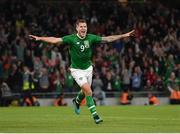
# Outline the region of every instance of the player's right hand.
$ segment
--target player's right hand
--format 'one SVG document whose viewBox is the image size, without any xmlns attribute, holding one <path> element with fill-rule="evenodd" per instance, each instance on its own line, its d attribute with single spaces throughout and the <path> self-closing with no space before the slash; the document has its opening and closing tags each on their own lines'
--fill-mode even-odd
<svg viewBox="0 0 180 134">
<path fill-rule="evenodd" d="M 33 35 L 29 35 L 29 38 L 33 40 L 37 40 L 36 41 L 40 40 L 38 36 Z"/>
</svg>

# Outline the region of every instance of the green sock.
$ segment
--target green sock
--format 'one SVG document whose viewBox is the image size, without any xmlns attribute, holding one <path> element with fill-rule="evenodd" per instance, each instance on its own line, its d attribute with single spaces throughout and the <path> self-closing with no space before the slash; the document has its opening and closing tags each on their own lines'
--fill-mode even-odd
<svg viewBox="0 0 180 134">
<path fill-rule="evenodd" d="M 79 105 L 85 97 L 85 96 L 82 90 L 80 91 L 79 92 L 76 98 L 76 101 Z"/>
<path fill-rule="evenodd" d="M 97 115 L 96 108 L 94 101 L 92 97 L 93 96 L 86 96 L 86 103 L 90 112 L 91 112 L 92 116 L 93 116 Z"/>
</svg>

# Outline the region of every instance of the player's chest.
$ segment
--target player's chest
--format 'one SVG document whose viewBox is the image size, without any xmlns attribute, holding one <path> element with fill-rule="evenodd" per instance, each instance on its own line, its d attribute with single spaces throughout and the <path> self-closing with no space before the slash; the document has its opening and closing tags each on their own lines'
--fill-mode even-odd
<svg viewBox="0 0 180 134">
<path fill-rule="evenodd" d="M 91 42 L 88 40 L 74 40 L 73 44 L 73 48 L 74 48 L 79 51 L 82 52 L 88 51 L 91 47 Z"/>
</svg>

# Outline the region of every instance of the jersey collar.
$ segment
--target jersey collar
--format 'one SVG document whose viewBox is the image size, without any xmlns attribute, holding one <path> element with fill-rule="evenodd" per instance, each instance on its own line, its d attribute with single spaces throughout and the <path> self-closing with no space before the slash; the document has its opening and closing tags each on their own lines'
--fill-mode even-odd
<svg viewBox="0 0 180 134">
<path fill-rule="evenodd" d="M 77 38 L 84 39 L 86 38 L 86 36 L 84 37 L 83 38 L 78 35 L 78 32 L 76 35 L 79 37 Z"/>
</svg>

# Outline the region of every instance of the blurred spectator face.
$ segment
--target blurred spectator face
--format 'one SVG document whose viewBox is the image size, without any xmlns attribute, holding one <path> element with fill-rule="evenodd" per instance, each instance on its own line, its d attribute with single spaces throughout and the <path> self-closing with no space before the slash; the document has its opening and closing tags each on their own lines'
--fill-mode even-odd
<svg viewBox="0 0 180 134">
<path fill-rule="evenodd" d="M 60 68 L 60 73 L 63 74 L 65 73 L 65 71 L 63 67 Z"/>
<path fill-rule="evenodd" d="M 17 70 L 17 65 L 16 64 L 12 64 L 12 70 L 15 71 Z"/>
<path fill-rule="evenodd" d="M 178 69 L 180 69 L 180 62 L 178 65 Z"/>
<path fill-rule="evenodd" d="M 26 54 L 27 56 L 31 56 L 31 51 L 28 49 L 27 48 Z"/>
<path fill-rule="evenodd" d="M 59 72 L 57 69 L 55 73 L 58 78 L 60 73 L 61 72 Z"/>
<path fill-rule="evenodd" d="M 145 59 L 144 63 L 144 67 L 148 67 L 148 63 Z"/>
<path fill-rule="evenodd" d="M 112 77 L 112 74 L 109 72 L 107 72 L 106 76 L 109 81 Z"/>
<path fill-rule="evenodd" d="M 171 78 L 173 81 L 175 78 L 175 73 L 173 72 L 172 71 L 170 79 Z"/>
<path fill-rule="evenodd" d="M 151 81 L 149 80 L 147 80 L 146 84 L 148 85 L 146 86 L 151 86 Z"/>
<path fill-rule="evenodd" d="M 100 78 L 98 73 L 96 76 L 96 79 L 99 79 Z"/>
<path fill-rule="evenodd" d="M 42 74 L 46 75 L 48 72 L 46 68 L 44 67 L 41 69 L 42 73 Z"/>
<path fill-rule="evenodd" d="M 154 62 L 154 65 L 158 67 L 159 65 L 159 63 L 156 59 Z"/>
<path fill-rule="evenodd" d="M 22 47 L 26 47 L 27 44 L 26 43 L 24 39 L 22 37 L 20 40 L 20 44 Z"/>
<path fill-rule="evenodd" d="M 169 61 L 173 61 L 174 58 L 172 54 L 171 53 L 168 57 Z"/>
<path fill-rule="evenodd" d="M 153 64 L 153 59 L 151 58 L 149 58 L 149 64 Z"/>
<path fill-rule="evenodd" d="M 128 48 L 128 53 L 132 53 L 133 52 L 132 48 Z"/>
<path fill-rule="evenodd" d="M 86 36 L 87 32 L 87 24 L 84 22 L 79 22 L 76 26 L 77 34 L 82 38 L 84 38 Z"/>
<path fill-rule="evenodd" d="M 158 82 L 161 81 L 161 77 L 159 76 L 157 76 L 157 80 Z"/>
<path fill-rule="evenodd" d="M 28 67 L 26 66 L 24 66 L 23 69 L 25 73 L 29 71 Z"/>
<path fill-rule="evenodd" d="M 137 76 L 138 75 L 136 71 L 135 73 L 134 71 L 133 76 Z"/>
<path fill-rule="evenodd" d="M 105 75 L 107 70 L 106 67 L 102 67 L 102 71 L 101 69 L 103 75 Z"/>
<path fill-rule="evenodd" d="M 58 52 L 58 48 L 56 46 L 54 49 L 55 52 Z"/>
<path fill-rule="evenodd" d="M 135 71 L 138 75 L 141 71 L 141 70 L 139 66 L 137 66 L 135 67 Z"/>
<path fill-rule="evenodd" d="M 154 69 L 151 67 L 150 69 L 150 73 L 153 74 L 154 73 Z"/>
<path fill-rule="evenodd" d="M 126 67 L 124 70 L 124 74 L 127 74 L 128 73 L 128 69 Z"/>
<path fill-rule="evenodd" d="M 17 67 L 21 67 L 22 63 L 21 59 L 20 61 L 19 59 L 17 62 Z"/>
</svg>

